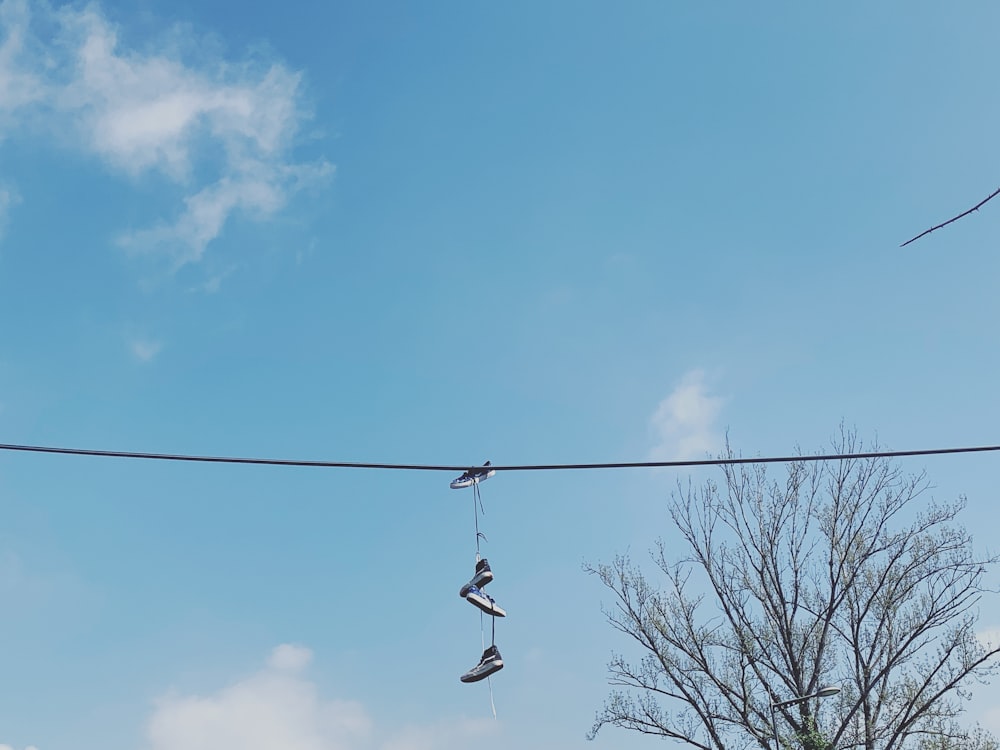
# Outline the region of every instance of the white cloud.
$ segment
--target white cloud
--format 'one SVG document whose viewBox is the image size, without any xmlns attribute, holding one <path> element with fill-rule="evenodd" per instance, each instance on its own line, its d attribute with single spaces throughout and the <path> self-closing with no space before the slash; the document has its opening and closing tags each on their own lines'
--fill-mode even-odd
<svg viewBox="0 0 1000 750">
<path fill-rule="evenodd" d="M 0 744 L 0 750 L 17 750 L 13 746 L 4 744 Z M 24 750 L 39 750 L 35 746 L 29 745 L 24 748 Z"/>
<path fill-rule="evenodd" d="M 308 663 L 311 652 L 298 646 L 282 645 L 273 650 L 269 667 L 208 697 L 172 695 L 160 699 L 147 726 L 147 747 L 151 750 L 270 750 L 350 750 L 365 742 L 372 731 L 372 721 L 358 702 L 322 699 L 315 684 L 295 673 Z"/>
<path fill-rule="evenodd" d="M 151 362 L 160 352 L 163 346 L 161 342 L 147 339 L 137 339 L 130 342 L 130 348 L 133 355 L 137 360 L 143 363 Z"/>
<path fill-rule="evenodd" d="M 683 460 L 700 458 L 721 446 L 721 438 L 717 431 L 715 423 L 724 402 L 722 397 L 709 395 L 705 373 L 698 368 L 687 373 L 669 395 L 661 401 L 651 419 L 650 424 L 654 445 L 650 452 L 651 460 Z"/>
<path fill-rule="evenodd" d="M 323 698 L 316 684 L 302 674 L 312 661 L 313 651 L 301 645 L 283 644 L 273 649 L 264 668 L 248 677 L 208 695 L 168 695 L 156 700 L 153 713 L 146 726 L 146 739 L 142 750 L 344 750 L 458 750 L 478 745 L 500 731 L 500 724 L 492 719 L 446 719 L 424 725 L 412 725 L 377 732 L 373 719 L 359 702 Z"/>
<path fill-rule="evenodd" d="M 231 62 L 197 49 L 198 65 L 186 61 L 199 45 L 180 32 L 138 49 L 122 44 L 116 26 L 93 4 L 80 9 L 69 6 L 51 12 L 41 5 L 31 7 L 40 19 L 59 29 L 54 41 L 34 34 L 28 6 L 23 0 L 4 0 L 0 6 L 3 41 L 0 48 L 0 134 L 12 128 L 15 114 L 29 111 L 46 122 L 48 135 L 72 142 L 133 179 L 147 173 L 158 173 L 184 193 L 174 217 L 144 228 L 126 230 L 119 243 L 133 251 L 165 253 L 176 268 L 198 260 L 235 212 L 253 220 L 265 220 L 284 207 L 296 192 L 327 179 L 333 167 L 324 160 L 297 162 L 291 157 L 300 125 L 308 118 L 300 92 L 301 75 L 276 62 Z"/>
</svg>

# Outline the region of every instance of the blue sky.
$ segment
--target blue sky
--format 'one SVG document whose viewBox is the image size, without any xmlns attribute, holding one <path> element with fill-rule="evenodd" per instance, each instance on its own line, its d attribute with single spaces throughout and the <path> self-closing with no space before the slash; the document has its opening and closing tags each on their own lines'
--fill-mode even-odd
<svg viewBox="0 0 1000 750">
<path fill-rule="evenodd" d="M 586 462 L 702 457 L 720 449 L 724 434 L 746 455 L 822 449 L 843 421 L 893 449 L 997 444 L 1000 204 L 900 250 L 901 241 L 979 201 L 998 186 L 994 46 L 1000 8 L 984 0 L 955 7 L 919 0 L 847 5 L 634 2 L 390 3 L 111 2 L 59 5 L 0 1 L 0 442 L 150 451 L 435 464 Z M 622 643 L 601 617 L 602 590 L 580 565 L 673 542 L 664 503 L 680 472 L 506 473 L 482 486 L 493 593 L 510 614 L 496 629 L 507 666 L 493 681 L 498 720 L 492 720 L 487 687 L 457 681 L 481 653 L 478 613 L 456 595 L 474 564 L 471 494 L 447 489 L 451 475 L 170 464 L 4 453 L 0 466 L 0 749 L 200 750 L 283 746 L 292 750 L 639 747 L 650 743 L 610 729 L 591 745 L 583 738 L 607 691 L 605 662 Z M 994 455 L 907 460 L 906 468 L 926 469 L 939 497 L 968 496 L 965 520 L 985 547 L 996 524 Z M 969 715 L 1000 731 L 990 687 L 977 687 Z M 982 628 L 1000 628 L 997 605 L 983 609 Z"/>
</svg>

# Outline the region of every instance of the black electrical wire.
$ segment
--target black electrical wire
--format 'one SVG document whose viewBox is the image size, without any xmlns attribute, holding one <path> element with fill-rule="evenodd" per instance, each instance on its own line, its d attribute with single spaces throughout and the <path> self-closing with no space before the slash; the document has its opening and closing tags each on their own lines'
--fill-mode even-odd
<svg viewBox="0 0 1000 750">
<path fill-rule="evenodd" d="M 491 469 L 498 471 L 534 471 L 657 468 L 668 468 L 754 464 L 832 461 L 872 458 L 893 458 L 991 452 L 1000 451 L 1000 445 L 892 451 L 881 451 L 772 457 L 738 457 L 692 460 L 558 464 L 490 465 Z M 185 462 L 326 468 L 347 468 L 416 471 L 472 472 L 482 467 L 456 464 L 440 465 L 329 461 L 153 453 L 10 444 L 0 444 L 0 451 L 7 451 L 99 457 Z"/>
</svg>

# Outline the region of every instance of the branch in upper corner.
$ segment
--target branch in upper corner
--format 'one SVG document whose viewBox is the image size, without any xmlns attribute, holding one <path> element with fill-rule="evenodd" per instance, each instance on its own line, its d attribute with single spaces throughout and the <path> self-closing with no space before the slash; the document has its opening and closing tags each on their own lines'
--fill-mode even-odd
<svg viewBox="0 0 1000 750">
<path fill-rule="evenodd" d="M 934 231 L 950 224 L 976 211 L 985 204 L 1000 193 L 1000 188 L 999 188 L 975 206 L 960 214 L 940 224 L 930 228 L 918 235 L 903 243 L 900 247 L 904 247 L 918 239 Z"/>
</svg>

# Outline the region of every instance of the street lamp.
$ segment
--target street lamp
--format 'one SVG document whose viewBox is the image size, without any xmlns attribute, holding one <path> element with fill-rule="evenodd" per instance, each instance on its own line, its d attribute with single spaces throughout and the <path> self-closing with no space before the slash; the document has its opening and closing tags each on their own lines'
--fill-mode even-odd
<svg viewBox="0 0 1000 750">
<path fill-rule="evenodd" d="M 775 750 L 781 750 L 776 721 L 776 710 L 804 702 L 814 698 L 821 698 L 833 696 L 840 692 L 840 686 L 830 686 L 824 686 L 814 693 L 804 696 L 778 702 L 772 702 L 770 706 L 771 711 L 772 725 L 775 741 Z"/>
</svg>

